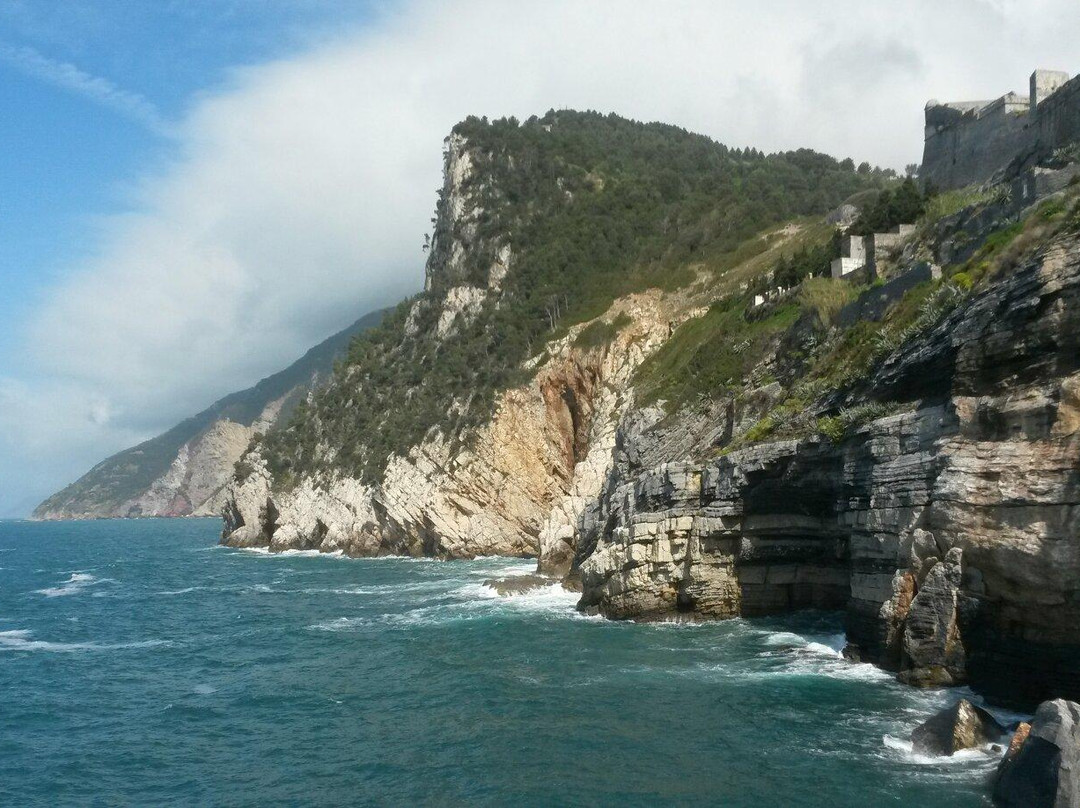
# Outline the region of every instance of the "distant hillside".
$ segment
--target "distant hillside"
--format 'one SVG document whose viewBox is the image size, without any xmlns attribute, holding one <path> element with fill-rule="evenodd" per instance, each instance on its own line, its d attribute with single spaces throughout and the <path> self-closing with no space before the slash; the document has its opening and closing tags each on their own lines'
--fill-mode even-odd
<svg viewBox="0 0 1080 808">
<path fill-rule="evenodd" d="M 205 410 L 185 420 L 163 434 L 107 458 L 70 485 L 42 502 L 33 512 L 34 519 L 93 518 L 159 516 L 210 515 L 217 513 L 217 495 L 232 473 L 235 464 L 256 432 L 267 432 L 281 419 L 287 417 L 310 390 L 323 384 L 331 375 L 334 361 L 342 355 L 355 335 L 381 323 L 383 310 L 367 314 L 347 328 L 320 343 L 287 368 L 264 379 L 252 387 L 223 397 Z"/>
</svg>

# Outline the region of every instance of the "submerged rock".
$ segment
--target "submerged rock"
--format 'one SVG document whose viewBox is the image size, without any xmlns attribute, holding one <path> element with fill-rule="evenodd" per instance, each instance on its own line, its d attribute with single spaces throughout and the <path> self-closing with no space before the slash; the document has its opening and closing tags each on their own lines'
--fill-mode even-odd
<svg viewBox="0 0 1080 808">
<path fill-rule="evenodd" d="M 980 747 L 998 740 L 1006 731 L 990 713 L 962 698 L 958 703 L 936 714 L 913 731 L 911 738 L 914 752 L 921 755 L 950 756 L 960 750 Z"/>
<path fill-rule="evenodd" d="M 1080 804 L 1080 704 L 1060 699 L 1040 704 L 1031 725 L 1021 724 L 998 770 L 993 796 L 995 804 L 1004 808 L 1074 808 Z"/>
<path fill-rule="evenodd" d="M 499 595 L 504 597 L 522 594 L 557 583 L 557 580 L 549 577 L 533 574 L 527 574 L 497 579 L 489 579 L 484 582 L 485 585 L 495 590 Z"/>
</svg>

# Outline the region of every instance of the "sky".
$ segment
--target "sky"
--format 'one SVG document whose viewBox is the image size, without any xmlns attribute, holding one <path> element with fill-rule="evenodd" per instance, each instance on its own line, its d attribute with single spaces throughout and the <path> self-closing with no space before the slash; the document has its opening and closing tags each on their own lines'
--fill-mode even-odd
<svg viewBox="0 0 1080 808">
<path fill-rule="evenodd" d="M 19 516 L 107 456 L 164 430 L 227 393 L 249 386 L 364 314 L 415 292 L 423 285 L 423 244 L 440 182 L 442 141 L 454 123 L 471 114 L 525 118 L 555 108 L 585 108 L 677 124 L 735 146 L 773 151 L 803 147 L 899 169 L 921 157 L 923 106 L 928 99 L 992 98 L 1012 89 L 1026 94 L 1027 77 L 1035 66 L 1080 73 L 1080 17 L 1074 0 L 953 0 L 875 1 L 569 0 L 0 0 L 0 516 Z"/>
</svg>

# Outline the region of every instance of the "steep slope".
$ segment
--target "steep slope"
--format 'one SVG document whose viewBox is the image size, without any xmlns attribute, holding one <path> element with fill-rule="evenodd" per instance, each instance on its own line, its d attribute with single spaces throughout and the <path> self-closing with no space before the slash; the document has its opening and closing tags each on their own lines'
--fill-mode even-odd
<svg viewBox="0 0 1080 808">
<path fill-rule="evenodd" d="M 449 137 L 424 294 L 403 305 L 378 329 L 353 343 L 341 374 L 287 425 L 254 446 L 232 486 L 224 540 L 234 545 L 339 549 L 356 555 L 398 553 L 461 556 L 489 553 L 536 555 L 545 537 L 571 530 L 579 507 L 593 497 L 606 473 L 615 427 L 630 400 L 625 394 L 633 370 L 695 308 L 687 288 L 696 283 L 706 290 L 740 262 L 738 249 L 760 254 L 771 245 L 761 234 L 798 215 L 824 213 L 854 192 L 883 183 L 882 173 L 858 173 L 831 158 L 805 151 L 770 156 L 734 150 L 676 128 L 587 113 L 557 112 L 525 122 L 466 120 Z"/>
<path fill-rule="evenodd" d="M 894 669 L 905 682 L 926 686 L 969 682 L 1003 700 L 1029 704 L 1051 697 L 1080 698 L 1080 540 L 1080 187 L 1023 183 L 924 196 L 911 182 L 854 198 L 864 208 L 850 230 L 870 234 L 917 217 L 913 232 L 883 240 L 871 267 L 840 279 L 828 277 L 840 233 L 819 216 L 794 217 L 883 180 L 850 172 L 818 155 L 738 155 L 675 130 L 562 113 L 524 124 L 466 122 L 450 138 L 425 291 L 352 346 L 342 372 L 284 428 L 253 444 L 229 489 L 223 541 L 231 545 L 449 557 L 497 553 L 539 556 L 539 570 L 582 588 L 581 608 L 617 619 L 699 619 L 762 615 L 810 607 L 847 610 L 848 655 Z"/>
<path fill-rule="evenodd" d="M 870 306 L 889 285 L 869 287 L 858 300 L 824 318 L 810 312 L 755 355 L 701 433 L 688 410 L 666 417 L 648 407 L 629 415 L 620 426 L 612 470 L 596 503 L 584 510 L 567 543 L 541 552 L 554 572 L 572 548 L 571 573 L 583 582 L 582 607 L 613 617 L 645 619 L 751 616 L 811 607 L 847 609 L 849 655 L 897 670 L 904 681 L 925 686 L 971 682 L 1002 700 L 1032 704 L 1049 697 L 1080 697 L 1080 616 L 1076 598 L 1080 567 L 1080 196 L 1074 188 L 1030 209 L 1002 194 L 922 226 L 885 271 L 922 280 L 899 289 L 886 308 Z M 943 277 L 935 279 L 921 259 L 944 263 Z M 649 367 L 636 383 L 647 387 Z M 763 316 L 748 309 L 741 319 Z"/>
<path fill-rule="evenodd" d="M 287 368 L 264 379 L 252 387 L 220 399 L 205 410 L 156 437 L 106 459 L 70 485 L 41 503 L 32 513 L 35 519 L 97 518 L 151 516 L 217 515 L 220 511 L 220 493 L 254 434 L 268 432 L 281 418 L 287 417 L 310 390 L 329 379 L 335 359 L 340 358 L 353 336 L 379 324 L 384 312 L 373 312 L 319 344 Z"/>
</svg>

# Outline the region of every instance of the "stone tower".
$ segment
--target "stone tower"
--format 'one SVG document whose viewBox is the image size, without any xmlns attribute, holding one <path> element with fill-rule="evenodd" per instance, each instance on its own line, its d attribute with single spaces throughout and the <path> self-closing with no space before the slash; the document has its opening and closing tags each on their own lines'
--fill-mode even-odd
<svg viewBox="0 0 1080 808">
<path fill-rule="evenodd" d="M 1035 116 L 1037 105 L 1070 80 L 1068 72 L 1038 69 L 1031 73 L 1029 98 L 1030 108 L 1030 115 Z"/>
</svg>

